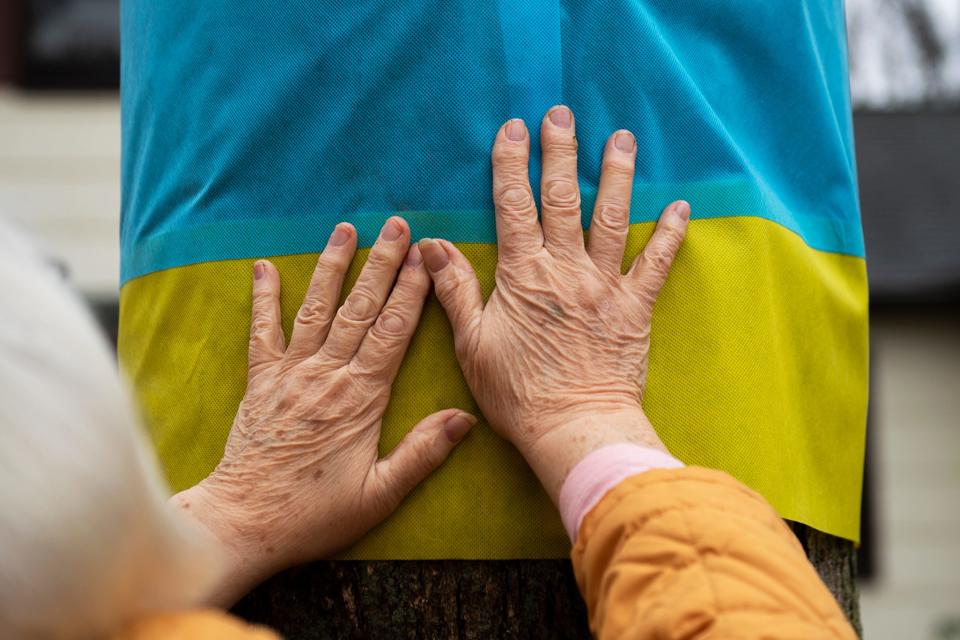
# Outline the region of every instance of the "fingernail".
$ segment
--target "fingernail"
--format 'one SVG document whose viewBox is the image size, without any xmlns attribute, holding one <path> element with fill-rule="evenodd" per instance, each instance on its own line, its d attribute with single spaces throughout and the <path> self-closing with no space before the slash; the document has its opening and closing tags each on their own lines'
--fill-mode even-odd
<svg viewBox="0 0 960 640">
<path fill-rule="evenodd" d="M 400 223 L 396 218 L 390 218 L 382 229 L 381 238 L 387 241 L 393 241 L 399 238 L 403 231 L 402 225 Z"/>
<path fill-rule="evenodd" d="M 673 207 L 674 213 L 682 219 L 687 220 L 689 219 L 691 211 L 689 203 L 685 201 L 681 200 L 676 202 Z"/>
<path fill-rule="evenodd" d="M 420 241 L 419 246 L 424 261 L 429 271 L 434 273 L 440 271 L 448 265 L 449 261 L 449 257 L 440 243 L 433 239 L 426 238 Z"/>
<path fill-rule="evenodd" d="M 507 124 L 505 132 L 508 139 L 515 141 L 523 141 L 526 135 L 526 128 L 522 119 L 512 119 Z"/>
<path fill-rule="evenodd" d="M 265 272 L 265 266 L 263 262 L 259 261 L 254 263 L 253 271 L 255 280 L 260 280 L 264 276 Z"/>
<path fill-rule="evenodd" d="M 446 436 L 451 443 L 457 443 L 462 439 L 477 422 L 477 418 L 470 414 L 462 412 L 447 419 L 443 427 Z"/>
<path fill-rule="evenodd" d="M 635 138 L 631 132 L 627 131 L 617 132 L 614 141 L 615 145 L 618 150 L 625 152 L 631 152 L 635 149 L 636 142 Z"/>
<path fill-rule="evenodd" d="M 331 246 L 341 246 L 345 244 L 350 237 L 350 230 L 348 227 L 341 225 L 337 225 L 330 237 L 328 244 Z"/>
<path fill-rule="evenodd" d="M 573 116 L 571 110 L 565 106 L 561 105 L 553 108 L 549 113 L 549 119 L 553 124 L 562 128 L 571 128 Z"/>
<path fill-rule="evenodd" d="M 417 267 L 422 263 L 423 259 L 419 248 L 417 244 L 413 244 L 408 250 L 405 262 L 409 267 Z"/>
</svg>

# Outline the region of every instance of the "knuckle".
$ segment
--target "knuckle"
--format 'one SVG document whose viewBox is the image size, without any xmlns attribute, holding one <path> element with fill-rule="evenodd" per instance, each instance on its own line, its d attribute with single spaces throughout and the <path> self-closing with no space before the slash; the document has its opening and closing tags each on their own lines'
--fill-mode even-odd
<svg viewBox="0 0 960 640">
<path fill-rule="evenodd" d="M 546 182 L 543 189 L 543 197 L 544 205 L 554 208 L 569 211 L 579 211 L 580 205 L 580 193 L 578 185 L 576 181 L 565 178 L 553 178 Z"/>
<path fill-rule="evenodd" d="M 593 223 L 596 228 L 606 231 L 611 231 L 621 233 L 627 231 L 629 216 L 629 212 L 623 203 L 615 202 L 605 202 L 598 207 L 593 218 Z"/>
<path fill-rule="evenodd" d="M 629 179 L 633 178 L 635 171 L 634 163 L 625 161 L 621 156 L 615 157 L 605 157 L 601 164 L 601 174 L 616 177 L 621 177 Z"/>
<path fill-rule="evenodd" d="M 359 357 L 353 359 L 346 367 L 346 378 L 353 389 L 362 391 L 362 395 L 374 395 L 378 386 L 382 384 L 380 369 L 376 366 L 376 362 L 366 358 Z"/>
<path fill-rule="evenodd" d="M 365 264 L 365 268 L 374 270 L 375 272 L 385 271 L 393 267 L 393 256 L 387 247 L 376 246 L 370 251 Z"/>
<path fill-rule="evenodd" d="M 518 169 L 526 169 L 526 162 L 527 150 L 514 144 L 503 144 L 498 142 L 493 148 L 491 155 L 493 162 L 508 170 L 513 168 Z"/>
<path fill-rule="evenodd" d="M 335 387 L 331 387 L 330 397 L 338 398 L 339 410 L 339 416 L 364 416 L 369 414 L 376 400 L 383 397 L 385 391 L 389 392 L 389 381 L 382 368 L 377 363 L 356 358 L 340 369 L 342 373 L 341 379 Z"/>
<path fill-rule="evenodd" d="M 305 376 L 288 376 L 280 383 L 279 393 L 276 395 L 278 402 L 284 402 L 288 404 L 294 403 L 299 399 L 308 397 L 310 382 Z"/>
<path fill-rule="evenodd" d="M 365 289 L 361 288 L 355 288 L 350 294 L 344 304 L 339 311 L 343 318 L 350 321 L 358 322 L 369 321 L 378 310 L 379 306 L 371 293 Z"/>
<path fill-rule="evenodd" d="M 314 282 L 324 284 L 329 280 L 341 276 L 346 269 L 346 264 L 324 253 L 319 256 L 315 269 L 314 276 Z"/>
<path fill-rule="evenodd" d="M 270 304 L 273 298 L 273 291 L 261 289 L 252 293 L 252 302 L 254 308 L 266 306 Z"/>
<path fill-rule="evenodd" d="M 342 375 L 338 380 L 340 388 L 338 391 L 344 390 L 348 388 L 355 389 L 364 385 L 367 378 L 372 375 L 372 370 L 363 358 L 359 357 L 355 357 L 349 361 L 346 365 L 341 368 Z"/>
<path fill-rule="evenodd" d="M 414 300 L 420 298 L 422 294 L 426 293 L 424 285 L 429 286 L 429 280 L 409 277 L 406 273 L 402 273 L 394 286 L 391 298 L 400 300 L 404 304 L 409 304 Z"/>
<path fill-rule="evenodd" d="M 252 316 L 251 327 L 251 339 L 254 339 L 264 335 L 271 331 L 273 326 L 273 322 L 267 314 L 263 313 L 256 313 Z"/>
<path fill-rule="evenodd" d="M 427 433 L 419 432 L 413 432 L 411 435 L 410 447 L 415 458 L 418 462 L 421 469 L 428 469 L 434 467 L 437 456 L 432 444 L 432 439 Z"/>
<path fill-rule="evenodd" d="M 544 141 L 543 146 L 543 151 L 544 155 L 549 154 L 560 156 L 576 156 L 578 149 L 578 142 L 576 137 L 563 134 L 549 135 Z"/>
<path fill-rule="evenodd" d="M 378 319 L 373 329 L 379 339 L 389 344 L 397 341 L 405 337 L 408 326 L 407 320 L 401 313 L 386 311 Z"/>
<path fill-rule="evenodd" d="M 315 268 L 316 272 L 324 275 L 339 271 L 343 268 L 343 264 L 342 260 L 329 254 L 324 252 L 319 255 Z"/>
<path fill-rule="evenodd" d="M 326 301 L 318 300 L 311 300 L 303 304 L 299 310 L 296 320 L 298 324 L 306 326 L 314 326 L 321 325 L 329 320 L 330 312 L 330 306 Z"/>
<path fill-rule="evenodd" d="M 636 298 L 639 303 L 639 308 L 641 316 L 645 318 L 649 316 L 652 310 L 655 305 L 658 292 L 656 285 L 648 282 L 642 282 L 639 286 L 636 293 Z"/>
<path fill-rule="evenodd" d="M 663 240 L 662 251 L 672 254 L 676 252 L 683 240 L 683 232 L 675 227 L 667 226 L 659 231 L 659 234 Z"/>
<path fill-rule="evenodd" d="M 645 261 L 648 268 L 659 274 L 665 273 L 669 268 L 672 261 L 672 253 L 661 247 L 656 247 L 645 254 Z"/>
<path fill-rule="evenodd" d="M 544 278 L 553 278 L 552 267 L 549 263 L 530 256 L 522 256 L 505 264 L 503 260 L 498 261 L 495 271 L 495 287 L 513 290 L 524 293 L 528 293 L 527 288 L 530 283 L 545 282 Z"/>
<path fill-rule="evenodd" d="M 248 346 L 248 352 L 252 359 L 255 355 L 257 360 L 267 356 L 273 354 L 274 348 L 269 337 L 265 331 L 259 332 L 252 332 L 249 339 Z"/>
<path fill-rule="evenodd" d="M 514 183 L 507 185 L 496 193 L 495 202 L 503 214 L 510 215 L 526 214 L 533 206 L 533 199 L 532 192 L 526 188 Z"/>
<path fill-rule="evenodd" d="M 251 333 L 249 341 L 249 348 L 251 352 L 259 353 L 266 350 L 266 342 L 265 337 L 261 334 L 255 333 Z"/>
<path fill-rule="evenodd" d="M 455 275 L 448 278 L 445 278 L 435 283 L 435 287 L 437 291 L 438 296 L 449 299 L 454 299 L 458 296 L 462 289 L 463 283 L 461 279 Z"/>
</svg>

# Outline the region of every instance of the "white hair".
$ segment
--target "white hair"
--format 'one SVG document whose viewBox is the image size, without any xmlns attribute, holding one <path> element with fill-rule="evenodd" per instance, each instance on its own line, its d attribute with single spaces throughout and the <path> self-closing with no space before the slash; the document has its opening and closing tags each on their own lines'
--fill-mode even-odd
<svg viewBox="0 0 960 640">
<path fill-rule="evenodd" d="M 189 606 L 203 597 L 218 574 L 220 562 L 213 546 L 167 505 L 168 490 L 138 424 L 137 414 L 103 338 L 92 319 L 55 270 L 44 264 L 36 250 L 0 220 L 0 638 L 88 638 L 110 634 L 134 617 L 148 611 Z"/>
</svg>

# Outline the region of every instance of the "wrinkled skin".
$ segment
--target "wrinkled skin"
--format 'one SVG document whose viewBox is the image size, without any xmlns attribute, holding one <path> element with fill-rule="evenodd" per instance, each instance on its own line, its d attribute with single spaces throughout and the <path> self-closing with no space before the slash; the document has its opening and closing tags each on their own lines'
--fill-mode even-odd
<svg viewBox="0 0 960 640">
<path fill-rule="evenodd" d="M 499 255 L 495 289 L 485 306 L 476 276 L 468 260 L 448 241 L 427 239 L 419 243 L 439 297 L 453 326 L 457 356 L 469 385 L 485 416 L 497 432 L 514 443 L 539 475 L 549 494 L 556 499 L 562 481 L 572 466 L 591 450 L 616 442 L 633 442 L 666 450 L 642 412 L 641 401 L 646 374 L 653 306 L 685 234 L 690 211 L 685 201 L 667 206 L 648 245 L 625 275 L 620 274 L 628 226 L 636 143 L 629 131 L 616 132 L 607 142 L 588 246 L 583 241 L 577 171 L 577 145 L 573 115 L 565 106 L 552 109 L 542 122 L 542 224 L 539 219 L 528 177 L 530 136 L 521 120 L 508 121 L 497 135 L 492 154 Z"/>
<path fill-rule="evenodd" d="M 443 410 L 419 422 L 390 455 L 378 461 L 381 420 L 389 400 L 391 386 L 415 328 L 431 284 L 417 247 L 410 247 L 409 227 L 400 217 L 388 220 L 344 306 L 336 309 L 342 283 L 356 248 L 356 233 L 349 224 L 339 224 L 320 258 L 310 288 L 296 319 L 289 346 L 285 346 L 280 321 L 280 276 L 271 263 L 262 260 L 255 265 L 247 389 L 227 440 L 224 455 L 216 470 L 197 486 L 174 497 L 174 504 L 209 530 L 228 552 L 228 574 L 211 601 L 226 605 L 262 579 L 288 566 L 329 556 L 346 547 L 391 513 L 412 488 L 439 466 L 476 420 L 458 409 Z"/>
<path fill-rule="evenodd" d="M 522 121 L 512 119 L 498 132 L 493 151 L 494 186 L 499 253 L 495 290 L 485 306 L 471 263 L 448 241 L 427 239 L 411 248 L 408 224 L 396 217 L 387 221 L 353 290 L 338 311 L 337 303 L 344 277 L 357 245 L 353 227 L 339 224 L 323 252 L 287 346 L 280 326 L 279 275 L 271 263 L 261 260 L 255 267 L 247 390 L 230 433 L 221 463 L 205 481 L 173 497 L 172 504 L 219 540 L 227 556 L 226 573 L 208 603 L 227 606 L 270 574 L 298 563 L 326 557 L 351 544 L 395 509 L 405 495 L 446 458 L 476 420 L 457 409 L 444 410 L 422 420 L 386 459 L 378 459 L 377 444 L 391 386 L 419 318 L 431 280 L 453 326 L 457 356 L 474 395 L 494 429 L 518 447 L 555 501 L 567 472 L 588 453 L 609 443 L 632 442 L 663 448 L 640 406 L 646 371 L 652 308 L 686 230 L 690 207 L 681 201 L 668 206 L 644 251 L 625 276 L 621 274 L 636 146 L 630 132 L 617 132 L 608 140 L 589 244 L 585 248 L 581 228 L 573 115 L 564 107 L 556 107 L 543 119 L 542 225 L 538 217 L 528 179 L 529 136 Z"/>
</svg>

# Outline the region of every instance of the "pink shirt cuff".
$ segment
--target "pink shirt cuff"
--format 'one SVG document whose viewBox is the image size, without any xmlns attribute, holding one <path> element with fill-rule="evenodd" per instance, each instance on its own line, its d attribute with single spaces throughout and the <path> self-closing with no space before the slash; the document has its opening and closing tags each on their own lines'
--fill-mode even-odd
<svg viewBox="0 0 960 640">
<path fill-rule="evenodd" d="M 679 460 L 664 451 L 633 444 L 624 443 L 605 446 L 590 453 L 579 462 L 568 475 L 561 489 L 559 497 L 559 506 L 561 518 L 571 540 L 575 542 L 582 520 L 604 495 L 627 478 L 655 468 L 680 468 L 684 466 Z"/>
</svg>

